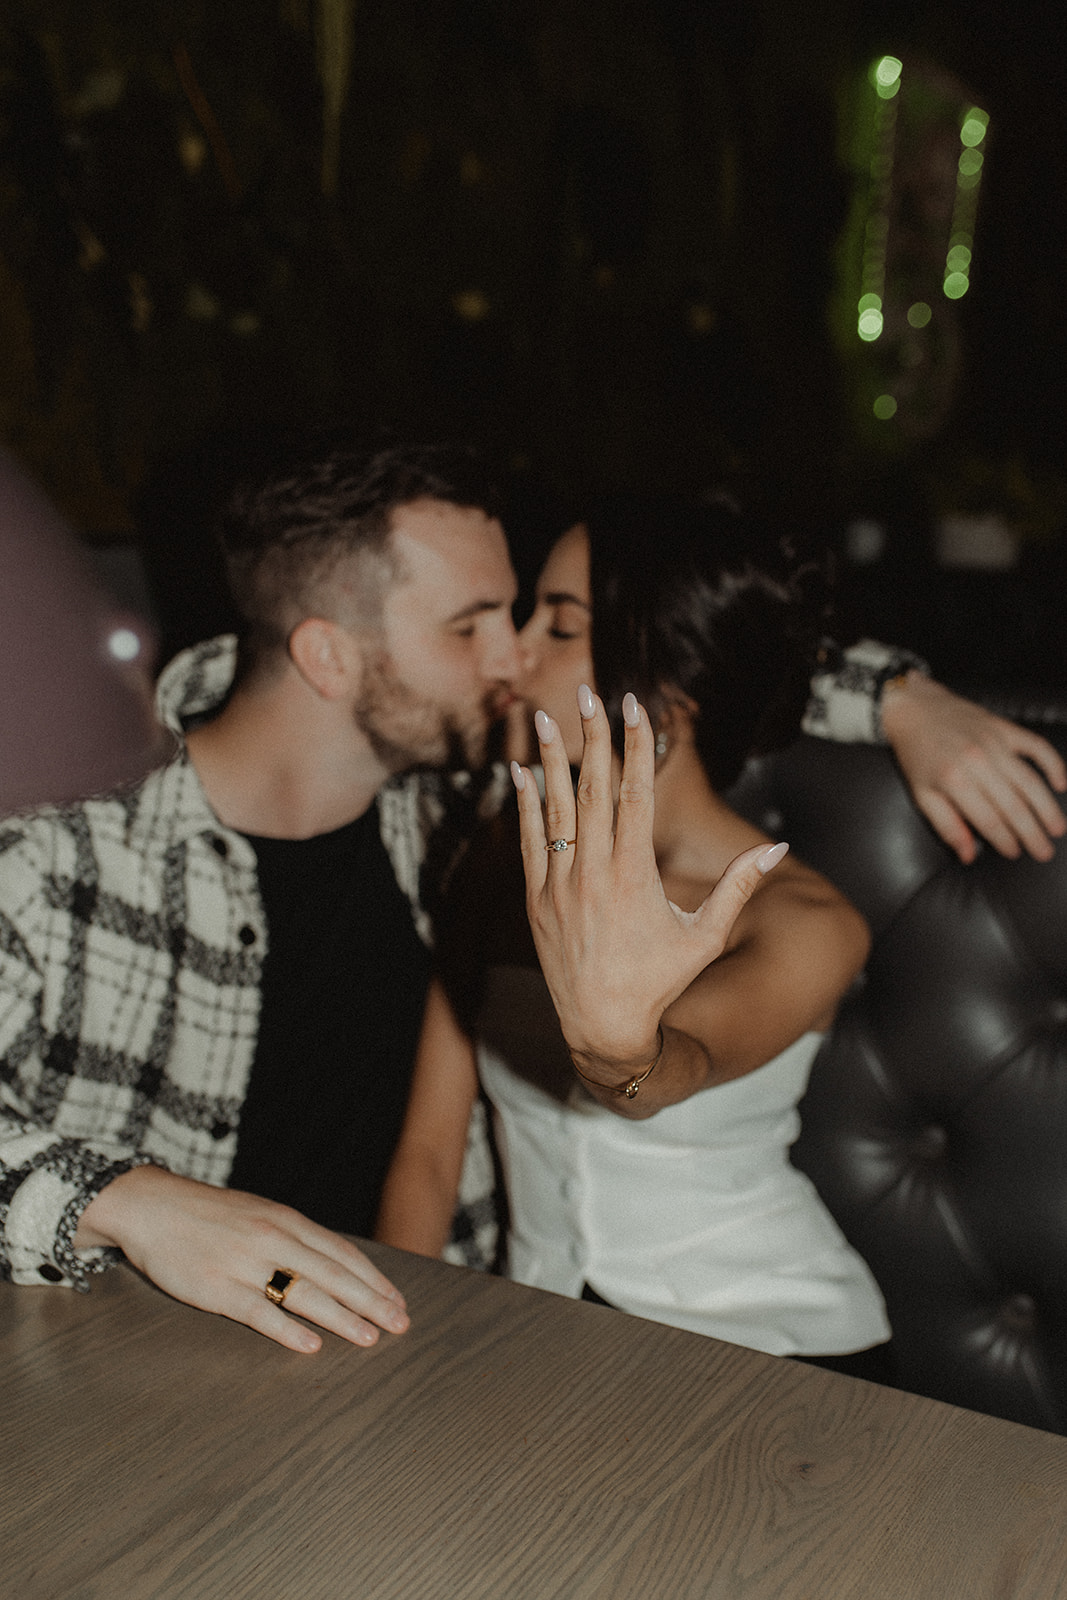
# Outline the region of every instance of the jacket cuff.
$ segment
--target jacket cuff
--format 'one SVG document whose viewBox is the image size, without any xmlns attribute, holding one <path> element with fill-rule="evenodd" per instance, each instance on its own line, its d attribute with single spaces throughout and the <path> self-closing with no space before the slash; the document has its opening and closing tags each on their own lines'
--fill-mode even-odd
<svg viewBox="0 0 1067 1600">
<path fill-rule="evenodd" d="M 887 742 L 881 718 L 881 695 L 886 684 L 912 669 L 929 676 L 928 663 L 912 652 L 865 639 L 844 650 L 827 639 L 821 647 L 818 666 L 811 682 L 811 696 L 802 724 L 804 733 L 839 742 L 858 742 L 883 745 Z"/>
<path fill-rule="evenodd" d="M 9 1164 L 6 1176 L 14 1190 L 3 1220 L 8 1272 L 12 1281 L 23 1285 L 49 1283 L 88 1290 L 90 1277 L 121 1259 L 121 1251 L 109 1247 L 75 1250 L 73 1242 L 82 1212 L 107 1185 L 124 1172 L 148 1163 L 148 1157 L 133 1154 L 117 1158 L 83 1141 L 55 1141 L 27 1161 L 22 1169 Z"/>
</svg>

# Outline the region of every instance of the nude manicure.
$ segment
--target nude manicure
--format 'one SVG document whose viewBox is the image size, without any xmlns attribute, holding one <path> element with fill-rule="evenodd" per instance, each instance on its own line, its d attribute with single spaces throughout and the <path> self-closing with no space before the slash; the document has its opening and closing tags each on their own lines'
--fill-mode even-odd
<svg viewBox="0 0 1067 1600">
<path fill-rule="evenodd" d="M 762 874 L 766 874 L 783 859 L 789 848 L 788 842 L 779 842 L 765 850 L 761 855 L 756 858 L 756 866 Z"/>
<path fill-rule="evenodd" d="M 622 701 L 622 711 L 625 724 L 632 728 L 637 727 L 639 722 L 639 705 L 635 695 L 631 692 L 627 692 Z"/>
<path fill-rule="evenodd" d="M 510 771 L 516 791 L 520 793 L 524 791 L 526 781 L 525 776 L 519 764 L 513 760 L 510 765 Z"/>
<path fill-rule="evenodd" d="M 537 735 L 542 744 L 550 744 L 554 737 L 554 726 L 551 720 L 543 710 L 537 710 L 534 718 Z"/>
<path fill-rule="evenodd" d="M 578 687 L 577 696 L 580 714 L 585 719 L 591 719 L 595 713 L 595 698 L 590 687 L 583 683 Z"/>
</svg>

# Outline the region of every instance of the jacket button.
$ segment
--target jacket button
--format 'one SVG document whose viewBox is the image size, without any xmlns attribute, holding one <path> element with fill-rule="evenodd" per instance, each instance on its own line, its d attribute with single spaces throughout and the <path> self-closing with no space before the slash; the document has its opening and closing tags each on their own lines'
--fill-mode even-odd
<svg viewBox="0 0 1067 1600">
<path fill-rule="evenodd" d="M 51 1263 L 46 1262 L 39 1267 L 38 1271 L 41 1278 L 51 1283 L 59 1283 L 63 1281 L 64 1275 L 61 1270 Z"/>
<path fill-rule="evenodd" d="M 238 937 L 241 943 L 247 947 L 255 943 L 257 937 L 255 929 L 248 924 L 244 924 L 238 931 Z"/>
</svg>

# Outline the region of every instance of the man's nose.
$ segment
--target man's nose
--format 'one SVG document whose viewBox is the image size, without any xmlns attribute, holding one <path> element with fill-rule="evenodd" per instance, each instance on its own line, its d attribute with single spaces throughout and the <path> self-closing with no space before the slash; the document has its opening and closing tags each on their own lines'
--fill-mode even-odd
<svg viewBox="0 0 1067 1600">
<path fill-rule="evenodd" d="M 517 631 L 518 673 L 518 681 L 522 681 L 532 672 L 536 669 L 540 658 L 538 644 L 531 632 L 531 627 L 528 622 L 524 627 Z"/>
<path fill-rule="evenodd" d="M 524 666 L 519 639 L 509 614 L 502 617 L 500 629 L 495 631 L 483 662 L 483 672 L 486 679 L 512 684 L 523 674 Z"/>
</svg>

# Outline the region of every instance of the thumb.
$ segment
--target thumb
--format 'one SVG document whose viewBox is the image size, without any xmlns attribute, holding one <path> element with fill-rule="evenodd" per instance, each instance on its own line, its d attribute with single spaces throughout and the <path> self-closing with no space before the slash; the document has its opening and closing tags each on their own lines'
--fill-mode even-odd
<svg viewBox="0 0 1067 1600">
<path fill-rule="evenodd" d="M 750 848 L 732 860 L 713 889 L 693 916 L 694 924 L 699 928 L 709 952 L 709 959 L 716 959 L 721 953 L 738 916 L 764 877 L 783 859 L 789 848 L 787 843 L 781 842 L 772 846 L 760 845 Z"/>
</svg>

